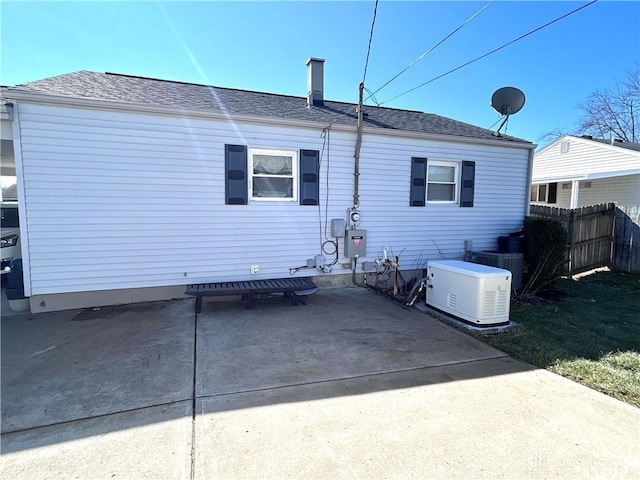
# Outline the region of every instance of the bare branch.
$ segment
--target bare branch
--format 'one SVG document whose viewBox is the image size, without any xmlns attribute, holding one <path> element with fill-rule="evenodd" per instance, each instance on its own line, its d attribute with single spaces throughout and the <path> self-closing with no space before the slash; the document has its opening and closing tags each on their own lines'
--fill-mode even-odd
<svg viewBox="0 0 640 480">
<path fill-rule="evenodd" d="M 578 129 L 581 134 L 590 134 L 604 139 L 611 135 L 629 142 L 638 142 L 640 132 L 637 131 L 640 121 L 640 65 L 636 65 L 634 69 L 629 73 L 626 81 L 621 84 L 616 84 L 615 88 L 608 90 L 596 90 L 590 94 L 584 102 L 579 106 L 583 112 L 582 118 Z"/>
</svg>

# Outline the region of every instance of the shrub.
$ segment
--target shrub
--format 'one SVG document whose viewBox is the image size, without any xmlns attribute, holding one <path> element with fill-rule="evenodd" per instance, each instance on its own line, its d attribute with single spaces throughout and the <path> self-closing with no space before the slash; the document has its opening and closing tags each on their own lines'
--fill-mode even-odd
<svg viewBox="0 0 640 480">
<path fill-rule="evenodd" d="M 550 219 L 527 217 L 524 223 L 524 281 L 523 294 L 534 294 L 546 287 L 552 286 L 566 271 L 566 255 L 567 233 L 562 224 L 558 221 Z"/>
</svg>

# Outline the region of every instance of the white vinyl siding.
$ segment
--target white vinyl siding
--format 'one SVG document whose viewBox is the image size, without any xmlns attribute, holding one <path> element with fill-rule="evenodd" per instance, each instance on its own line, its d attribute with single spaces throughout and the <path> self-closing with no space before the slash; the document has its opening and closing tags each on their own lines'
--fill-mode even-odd
<svg viewBox="0 0 640 480">
<path fill-rule="evenodd" d="M 319 227 L 334 218 L 343 218 L 353 199 L 353 158 L 356 133 L 332 132 L 330 146 L 320 160 L 320 208 L 300 205 L 294 202 L 252 202 L 248 205 L 225 205 L 225 143 L 299 152 L 300 148 L 321 151 L 323 142 L 318 129 L 290 128 L 225 121 L 36 105 L 23 102 L 19 104 L 26 227 L 31 295 L 267 278 L 287 277 L 291 268 L 320 253 Z M 527 149 L 431 141 L 364 134 L 360 164 L 360 227 L 368 231 L 366 260 L 378 257 L 386 245 L 400 258 L 401 269 L 422 268 L 430 258 L 461 258 L 465 240 L 472 240 L 476 250 L 497 248 L 497 237 L 521 229 L 527 199 Z M 420 209 L 408 207 L 412 156 L 425 156 L 451 162 L 476 161 L 474 208 L 462 208 L 449 204 L 432 204 Z M 250 275 L 250 265 L 260 265 L 260 275 Z M 334 267 L 332 274 L 350 273 Z M 325 216 L 327 185 L 330 199 Z M 314 269 L 297 275 L 315 275 Z M 327 167 L 332 175 L 326 183 Z"/>
<path fill-rule="evenodd" d="M 557 197 L 557 203 L 553 207 L 564 208 L 570 208 L 571 203 L 572 187 L 572 182 L 561 182 L 558 184 Z M 564 188 L 563 185 L 567 185 L 568 183 L 568 188 Z"/>
<path fill-rule="evenodd" d="M 578 205 L 579 207 L 611 202 L 616 202 L 620 205 L 640 205 L 640 175 L 628 175 L 626 176 L 615 177 L 604 179 L 590 180 L 591 188 L 585 188 L 581 185 L 579 192 Z"/>
<path fill-rule="evenodd" d="M 569 137 L 570 149 L 565 153 L 561 153 L 561 145 L 565 142 L 559 142 L 542 150 L 535 155 L 533 170 L 533 183 L 539 183 L 545 179 L 560 178 L 578 178 L 585 175 L 592 174 L 636 169 L 640 168 L 640 152 L 613 146 L 601 144 L 591 140 Z"/>
<path fill-rule="evenodd" d="M 616 202 L 620 205 L 640 205 L 640 175 L 627 175 L 602 179 L 597 179 L 585 181 L 579 181 L 578 203 L 576 207 L 581 207 L 595 205 L 612 202 Z M 560 182 L 558 185 L 557 198 L 557 203 L 551 206 L 561 208 L 571 208 L 571 198 L 573 182 Z M 530 203 L 541 204 L 545 204 L 540 201 L 533 201 Z M 564 185 L 569 186 L 564 189 Z"/>
</svg>

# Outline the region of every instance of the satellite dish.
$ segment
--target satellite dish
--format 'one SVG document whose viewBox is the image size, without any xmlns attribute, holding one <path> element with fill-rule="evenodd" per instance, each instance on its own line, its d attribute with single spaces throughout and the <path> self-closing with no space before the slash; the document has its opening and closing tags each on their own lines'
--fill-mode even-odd
<svg viewBox="0 0 640 480">
<path fill-rule="evenodd" d="M 505 125 L 508 120 L 509 116 L 518 112 L 522 109 L 525 103 L 525 96 L 523 92 L 517 88 L 513 87 L 502 87 L 494 92 L 492 96 L 491 103 L 492 108 L 497 111 L 501 115 L 506 117 L 494 135 L 498 136 L 501 128 Z"/>
<path fill-rule="evenodd" d="M 522 91 L 514 87 L 504 87 L 497 90 L 492 96 L 491 105 L 496 111 L 502 115 L 510 115 L 519 112 L 525 104 L 525 96 Z"/>
</svg>

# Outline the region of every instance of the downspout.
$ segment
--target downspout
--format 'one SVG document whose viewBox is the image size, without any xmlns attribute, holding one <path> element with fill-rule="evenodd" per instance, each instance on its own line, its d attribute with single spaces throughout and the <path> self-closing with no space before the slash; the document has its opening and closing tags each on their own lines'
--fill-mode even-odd
<svg viewBox="0 0 640 480">
<path fill-rule="evenodd" d="M 15 169 L 18 199 L 18 213 L 20 221 L 20 234 L 23 274 L 24 290 L 25 297 L 31 297 L 32 295 L 30 268 L 30 255 L 28 225 L 26 208 L 27 202 L 25 196 L 24 171 L 22 155 L 21 134 L 21 130 L 18 101 L 10 100 L 6 105 L 10 120 L 12 124 L 12 136 L 14 155 Z"/>
<path fill-rule="evenodd" d="M 534 157 L 535 148 L 531 148 L 529 151 L 528 168 L 528 181 L 526 193 L 525 210 L 524 214 L 527 218 L 530 214 L 530 195 L 532 184 L 532 177 Z"/>
</svg>

